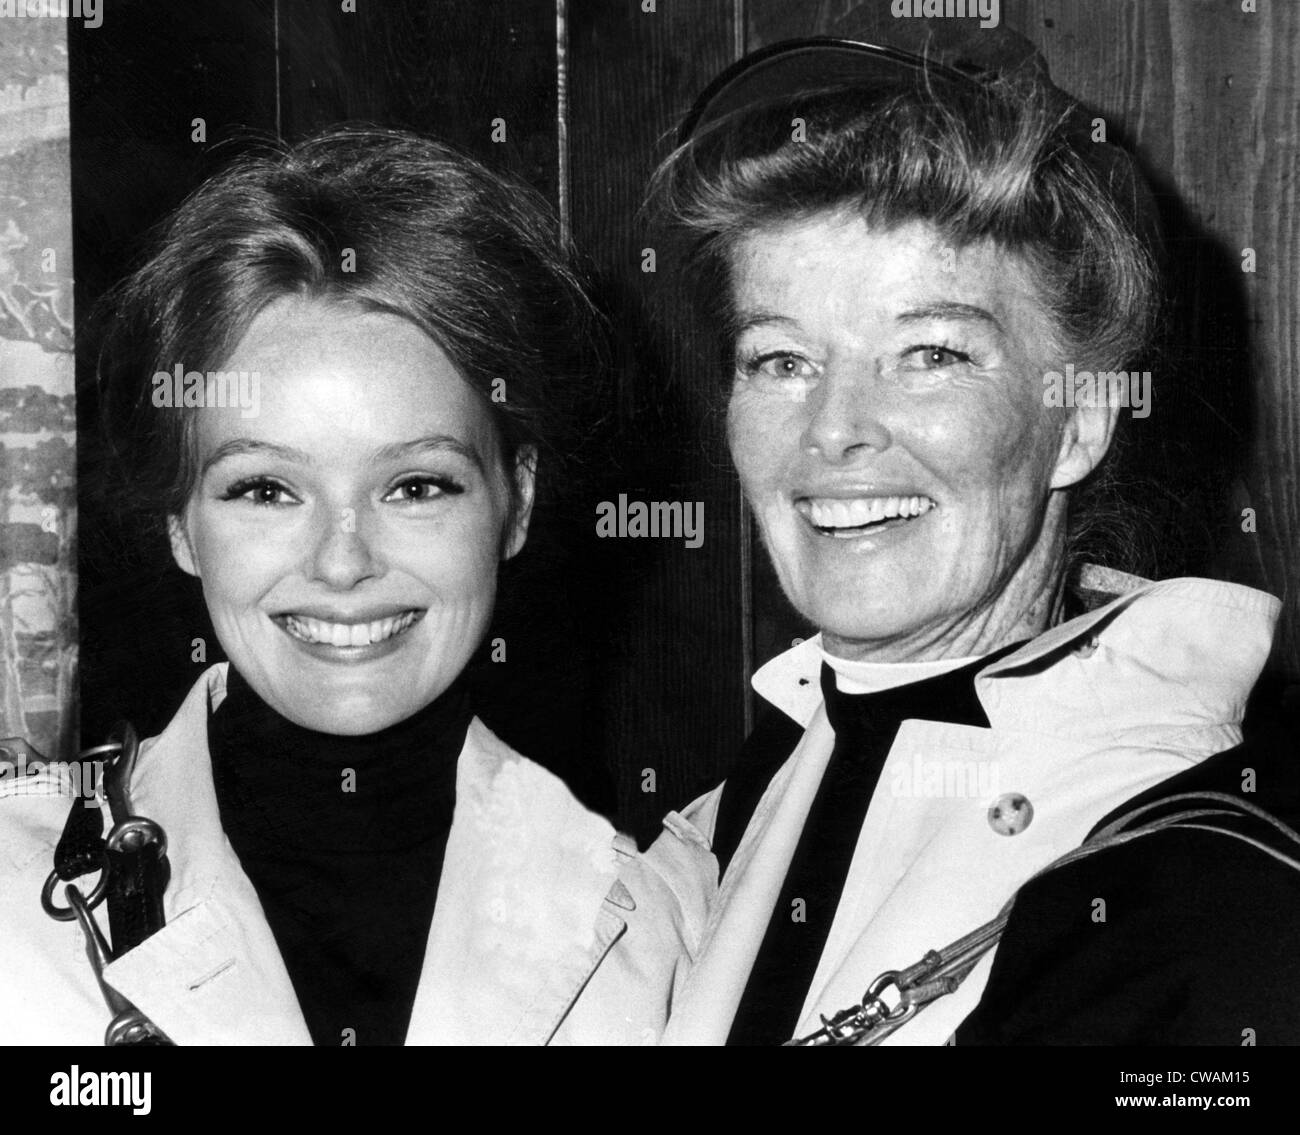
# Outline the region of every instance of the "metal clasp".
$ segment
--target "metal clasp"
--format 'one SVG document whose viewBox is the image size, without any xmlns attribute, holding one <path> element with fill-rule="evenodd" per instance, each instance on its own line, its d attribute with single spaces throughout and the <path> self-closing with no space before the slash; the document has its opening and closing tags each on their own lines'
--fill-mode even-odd
<svg viewBox="0 0 1300 1135">
<path fill-rule="evenodd" d="M 902 984 L 900 972 L 891 970 L 881 974 L 870 984 L 859 1004 L 829 1017 L 821 1016 L 822 1028 L 807 1036 L 787 1042 L 787 1046 L 871 1046 L 877 1044 L 912 1018 L 922 1006 Z M 899 1000 L 892 1007 L 881 994 L 892 986 L 898 990 Z"/>
<path fill-rule="evenodd" d="M 165 1034 L 103 978 L 104 968 L 115 960 L 113 951 L 91 912 L 107 898 L 113 936 L 122 953 L 162 926 L 161 898 L 167 875 L 165 831 L 155 821 L 133 814 L 130 785 L 139 748 L 138 736 L 129 722 L 120 722 L 113 732 L 119 739 L 84 751 L 79 757 L 113 754 L 104 764 L 104 774 L 95 799 L 94 819 L 80 820 L 75 802 L 56 856 L 56 865 L 41 890 L 41 904 L 46 913 L 57 921 L 78 921 L 85 939 L 87 957 L 112 1018 L 104 1036 L 106 1046 L 172 1044 Z M 118 942 L 123 901 L 134 902 L 132 927 L 144 926 L 144 933 L 123 934 L 125 942 Z M 71 881 L 93 870 L 97 848 L 100 876 L 87 896 Z M 102 837 L 102 802 L 107 799 L 113 823 L 106 839 Z M 54 891 L 62 880 L 68 906 L 56 905 Z M 144 889 L 133 873 L 143 863 Z M 140 859 L 154 845 L 153 859 Z M 73 850 L 64 854 L 68 840 Z"/>
<path fill-rule="evenodd" d="M 104 999 L 113 1017 L 105 1032 L 105 1045 L 111 1047 L 141 1045 L 168 1045 L 172 1043 L 140 1010 L 104 980 L 103 973 L 104 967 L 113 960 L 109 946 L 78 888 L 69 883 L 65 888 L 65 897 L 85 936 L 87 955 Z"/>
</svg>

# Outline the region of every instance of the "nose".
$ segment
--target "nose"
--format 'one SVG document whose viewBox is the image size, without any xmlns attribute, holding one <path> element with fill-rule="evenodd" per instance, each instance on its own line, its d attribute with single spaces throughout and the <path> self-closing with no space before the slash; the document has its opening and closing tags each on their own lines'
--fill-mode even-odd
<svg viewBox="0 0 1300 1135">
<path fill-rule="evenodd" d="M 809 398 L 809 408 L 802 444 L 805 451 L 831 463 L 845 462 L 870 451 L 883 451 L 892 444 L 892 436 L 881 415 L 883 404 L 875 364 L 865 367 L 834 367 L 827 370 Z"/>
<path fill-rule="evenodd" d="M 381 572 L 380 562 L 374 553 L 361 511 L 352 507 L 330 509 L 320 517 L 310 566 L 312 578 L 322 582 L 334 589 L 346 590 Z"/>
</svg>

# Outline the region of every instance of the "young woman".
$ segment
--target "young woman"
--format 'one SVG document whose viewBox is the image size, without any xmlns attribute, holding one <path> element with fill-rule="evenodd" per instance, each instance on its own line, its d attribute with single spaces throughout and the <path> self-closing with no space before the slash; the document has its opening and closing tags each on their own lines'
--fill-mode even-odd
<svg viewBox="0 0 1300 1135">
<path fill-rule="evenodd" d="M 124 493 L 166 527 L 175 561 L 198 580 L 228 662 L 210 667 L 160 736 L 107 750 L 105 808 L 72 797 L 73 779 L 54 768 L 0 794 L 0 1040 L 24 1044 L 97 1042 L 184 1044 L 639 1043 L 663 1027 L 663 1004 L 624 999 L 628 983 L 669 981 L 682 949 L 684 908 L 650 862 L 547 771 L 505 746 L 474 715 L 461 674 L 489 624 L 500 565 L 525 544 L 538 477 L 547 476 L 557 387 L 577 362 L 590 311 L 536 196 L 440 144 L 406 134 L 346 129 L 238 163 L 201 187 L 168 222 L 149 260 L 114 293 L 99 379 Z"/>
</svg>

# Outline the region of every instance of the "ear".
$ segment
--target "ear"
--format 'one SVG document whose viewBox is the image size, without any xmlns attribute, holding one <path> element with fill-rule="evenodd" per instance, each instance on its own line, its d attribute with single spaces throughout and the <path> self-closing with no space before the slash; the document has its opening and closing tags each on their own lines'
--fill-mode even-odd
<svg viewBox="0 0 1300 1135">
<path fill-rule="evenodd" d="M 196 577 L 200 577 L 196 559 L 188 533 L 180 516 L 172 515 L 168 517 L 168 533 L 173 557 L 178 566 L 185 572 Z"/>
<path fill-rule="evenodd" d="M 1054 489 L 1068 488 L 1084 480 L 1101 462 L 1108 450 L 1113 439 L 1121 407 L 1117 402 L 1090 407 L 1074 406 L 1064 428 L 1050 487 Z M 1114 400 L 1102 399 L 1103 403 Z"/>
<path fill-rule="evenodd" d="M 514 471 L 514 505 L 508 522 L 509 526 L 503 537 L 502 560 L 509 560 L 522 549 L 526 541 L 535 495 L 535 480 L 538 454 L 535 446 L 521 446 L 517 452 Z"/>
</svg>

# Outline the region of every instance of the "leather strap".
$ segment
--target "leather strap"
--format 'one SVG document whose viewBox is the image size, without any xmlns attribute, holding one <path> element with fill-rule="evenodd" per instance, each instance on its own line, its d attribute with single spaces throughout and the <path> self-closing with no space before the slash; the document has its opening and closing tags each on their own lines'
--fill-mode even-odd
<svg viewBox="0 0 1300 1135">
<path fill-rule="evenodd" d="M 119 957 L 137 946 L 165 925 L 163 893 L 170 874 L 163 844 L 149 841 L 137 850 L 106 851 L 110 881 L 106 896 L 110 935 L 114 957 Z"/>
<path fill-rule="evenodd" d="M 61 880 L 68 882 L 102 868 L 104 855 L 103 816 L 97 800 L 80 798 L 74 800 L 55 851 L 54 870 Z"/>
</svg>

